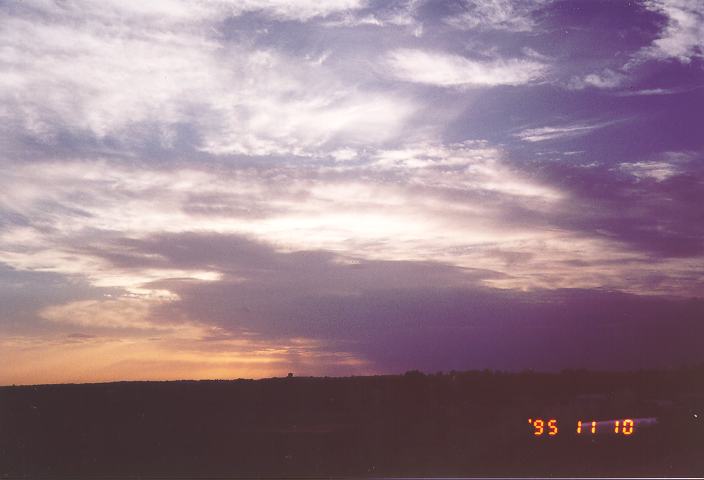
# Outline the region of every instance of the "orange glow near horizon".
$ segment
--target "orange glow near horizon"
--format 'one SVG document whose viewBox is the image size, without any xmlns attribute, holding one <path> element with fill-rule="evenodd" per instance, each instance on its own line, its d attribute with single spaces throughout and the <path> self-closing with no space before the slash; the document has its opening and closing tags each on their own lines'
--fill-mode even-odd
<svg viewBox="0 0 704 480">
<path fill-rule="evenodd" d="M 374 374 L 367 363 L 343 352 L 324 351 L 319 345 L 302 343 L 292 339 L 289 344 L 273 345 L 243 341 L 195 342 L 195 347 L 178 338 L 89 339 L 73 342 L 49 338 L 37 339 L 12 338 L 0 340 L 0 348 L 4 362 L 0 363 L 0 385 L 25 385 L 71 383 L 94 383 L 120 381 L 150 381 L 261 378 L 286 376 L 289 371 L 299 375 L 325 375 L 323 368 L 332 369 L 346 375 Z"/>
</svg>

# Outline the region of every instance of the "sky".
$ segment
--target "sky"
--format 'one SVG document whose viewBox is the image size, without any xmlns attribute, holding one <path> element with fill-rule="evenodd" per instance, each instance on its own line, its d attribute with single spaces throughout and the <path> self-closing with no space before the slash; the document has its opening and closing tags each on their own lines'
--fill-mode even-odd
<svg viewBox="0 0 704 480">
<path fill-rule="evenodd" d="M 294 374 L 331 376 L 480 369 L 525 370 L 670 368 L 704 362 L 704 3 L 698 0 L 589 1 L 427 0 L 151 0 L 0 0 L 0 384 L 267 377 Z"/>
</svg>

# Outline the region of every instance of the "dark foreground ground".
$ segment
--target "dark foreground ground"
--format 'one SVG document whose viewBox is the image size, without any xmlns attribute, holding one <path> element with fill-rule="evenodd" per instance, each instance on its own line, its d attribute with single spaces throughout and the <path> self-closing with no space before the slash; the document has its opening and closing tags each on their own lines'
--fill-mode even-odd
<svg viewBox="0 0 704 480">
<path fill-rule="evenodd" d="M 335 378 L 289 378 L 256 380 L 155 382 L 0 387 L 0 477 L 51 477 L 228 475 L 301 476 L 335 475 L 348 476 L 704 476 L 704 367 L 669 372 L 601 373 L 570 371 L 557 374 L 470 372 L 430 375 L 412 372 L 399 376 Z M 637 424 L 633 435 L 619 435 L 603 429 L 595 435 L 575 432 L 576 421 L 656 417 L 659 423 L 646 427 Z M 558 435 L 536 436 L 527 418 L 557 419 Z"/>
</svg>

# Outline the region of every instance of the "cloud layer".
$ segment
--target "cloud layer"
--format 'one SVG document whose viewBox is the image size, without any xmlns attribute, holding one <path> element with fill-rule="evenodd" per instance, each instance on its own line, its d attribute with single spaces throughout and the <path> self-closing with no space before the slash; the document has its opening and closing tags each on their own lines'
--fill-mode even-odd
<svg viewBox="0 0 704 480">
<path fill-rule="evenodd" d="M 646 2 L 642 4 L 476 1 L 315 2 L 255 1 L 104 3 L 33 1 L 0 4 L 0 281 L 2 356 L 10 360 L 0 370 L 0 383 L 279 375 L 291 371 L 315 374 L 378 373 L 411 369 L 619 367 L 623 369 L 701 362 L 701 299 L 704 295 L 704 142 L 701 136 L 702 113 L 691 106 L 704 102 L 700 5 L 684 0 Z"/>
</svg>

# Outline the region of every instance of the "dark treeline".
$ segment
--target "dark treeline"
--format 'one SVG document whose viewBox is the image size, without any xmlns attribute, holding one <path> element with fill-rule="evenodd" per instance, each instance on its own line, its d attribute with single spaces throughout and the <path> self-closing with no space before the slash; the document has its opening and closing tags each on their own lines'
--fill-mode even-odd
<svg viewBox="0 0 704 480">
<path fill-rule="evenodd" d="M 65 476 L 179 474 L 351 475 L 358 476 L 413 475 L 422 476 L 494 475 L 595 475 L 700 476 L 704 474 L 704 367 L 677 370 L 618 373 L 570 371 L 555 374 L 478 371 L 425 374 L 415 371 L 400 375 L 336 378 L 303 377 L 244 380 L 137 382 L 0 387 L 0 476 Z M 657 425 L 636 430 L 633 435 L 575 435 L 576 419 L 588 420 L 657 417 Z M 557 418 L 560 429 L 559 435 L 535 437 L 527 418 Z"/>
</svg>

